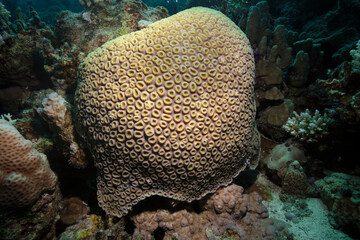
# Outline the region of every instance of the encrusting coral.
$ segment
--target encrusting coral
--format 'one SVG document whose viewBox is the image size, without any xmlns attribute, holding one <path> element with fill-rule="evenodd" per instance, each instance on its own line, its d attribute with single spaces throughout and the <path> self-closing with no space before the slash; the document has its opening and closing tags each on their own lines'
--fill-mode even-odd
<svg viewBox="0 0 360 240">
<path fill-rule="evenodd" d="M 23 138 L 23 137 L 14 126 L 6 120 L 0 118 L 0 203 L 1 206 L 14 207 L 22 207 L 30 205 L 37 200 L 42 193 L 47 190 L 54 190 L 57 180 L 57 178 L 53 171 L 50 169 L 49 164 L 45 155 L 40 153 L 34 149 L 30 141 Z"/>
<path fill-rule="evenodd" d="M 224 185 L 229 184 L 236 175 L 246 167 L 254 168 L 257 164 L 259 155 L 259 136 L 254 121 L 256 109 L 254 95 L 254 64 L 253 53 L 245 34 L 229 19 L 221 13 L 214 10 L 203 8 L 192 8 L 150 25 L 146 28 L 110 41 L 87 56 L 80 66 L 80 80 L 75 98 L 80 133 L 88 144 L 93 156 L 98 173 L 98 200 L 100 205 L 108 214 L 120 217 L 126 214 L 139 201 L 151 195 L 158 195 L 188 201 L 198 199 Z"/>
<path fill-rule="evenodd" d="M 294 117 L 289 118 L 285 125 L 283 125 L 283 128 L 292 135 L 301 141 L 309 143 L 316 142 L 321 138 L 328 134 L 328 128 L 333 121 L 325 112 L 322 116 L 317 109 L 312 117 L 309 109 L 306 109 L 305 112 L 300 113 L 300 115 L 294 111 Z"/>
<path fill-rule="evenodd" d="M 335 172 L 326 177 L 315 182 L 316 185 L 319 190 L 321 197 L 331 212 L 331 215 L 336 223 L 341 227 L 351 231 L 358 236 L 360 233 L 360 222 L 358 221 L 358 217 L 360 213 L 360 177 L 358 176 L 346 175 L 348 174 Z"/>
</svg>

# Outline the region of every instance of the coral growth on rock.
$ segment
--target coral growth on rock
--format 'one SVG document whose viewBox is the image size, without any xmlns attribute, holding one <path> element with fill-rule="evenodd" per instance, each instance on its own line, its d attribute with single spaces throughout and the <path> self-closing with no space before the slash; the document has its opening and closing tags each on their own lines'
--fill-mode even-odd
<svg viewBox="0 0 360 240">
<path fill-rule="evenodd" d="M 217 190 L 210 198 L 203 200 L 202 208 L 200 213 L 184 210 L 173 212 L 162 210 L 144 212 L 131 217 L 135 224 L 135 230 L 133 236 L 136 239 L 144 239 L 149 240 L 156 230 L 160 228 L 164 230 L 164 240 L 179 239 L 231 239 L 231 236 L 237 239 L 285 239 L 290 236 L 285 227 L 286 225 L 282 222 L 269 219 L 267 210 L 261 203 L 262 199 L 257 193 L 243 194 L 243 188 L 233 184 L 227 187 Z"/>
<path fill-rule="evenodd" d="M 31 206 L 24 208 L 17 209 L 1 208 L 0 215 L 0 239 L 20 239 L 24 240 L 43 239 L 54 239 L 56 236 L 56 232 L 55 227 L 58 220 L 58 206 L 62 196 L 58 184 L 53 191 L 42 194 Z"/>
<path fill-rule="evenodd" d="M 77 223 L 88 214 L 90 210 L 86 203 L 75 197 L 70 197 L 72 198 L 62 200 L 60 204 L 60 209 L 59 214 L 61 222 L 66 225 L 71 225 Z"/>
<path fill-rule="evenodd" d="M 57 36 L 61 36 L 62 43 L 67 42 L 70 46 L 75 45 L 79 47 L 81 51 L 87 54 L 106 42 L 119 36 L 133 32 L 139 29 L 139 21 L 144 20 L 154 22 L 168 16 L 166 9 L 162 7 L 152 8 L 147 6 L 139 0 L 127 0 L 123 1 L 117 1 L 112 4 L 105 2 L 101 2 L 91 6 L 81 13 L 74 13 L 69 11 L 65 11 L 57 15 L 55 24 L 56 28 L 55 33 Z"/>
<path fill-rule="evenodd" d="M 336 108 L 336 110 L 340 116 L 340 121 L 345 122 L 354 121 L 358 122 L 360 118 L 360 63 L 360 40 L 357 44 L 357 49 L 350 50 L 350 54 L 353 58 L 352 62 L 345 61 L 333 70 L 329 70 L 328 75 L 330 79 L 323 80 L 319 79 L 317 82 L 329 95 L 332 98 L 338 100 L 341 105 Z"/>
<path fill-rule="evenodd" d="M 50 76 L 51 81 L 57 93 L 63 96 L 70 90 L 74 91 L 77 81 L 77 69 L 83 57 L 84 57 L 82 52 L 80 52 L 80 48 L 75 45 L 70 46 L 66 41 L 60 49 L 54 49 L 52 45 L 50 40 L 44 40 L 41 54 L 44 60 L 44 69 Z"/>
<path fill-rule="evenodd" d="M 360 214 L 360 177 L 348 175 L 343 173 L 332 173 L 332 174 L 322 179 L 315 182 L 315 183 L 319 190 L 321 197 L 330 210 L 331 210 L 334 221 L 341 227 L 344 228 L 353 234 L 357 236 L 360 234 L 360 222 L 358 221 L 358 217 Z"/>
<path fill-rule="evenodd" d="M 81 66 L 81 80 L 78 86 L 76 101 L 79 127 L 84 138 L 92 152 L 98 172 L 98 198 L 100 206 L 110 215 L 123 216 L 139 201 L 151 195 L 159 195 L 189 201 L 203 197 L 207 193 L 215 191 L 219 186 L 229 184 L 236 175 L 246 167 L 256 168 L 258 159 L 259 137 L 254 121 L 255 116 L 254 87 L 254 66 L 253 53 L 245 36 L 234 23 L 220 12 L 204 8 L 193 8 L 157 22 L 140 31 L 123 36 L 108 42 L 85 58 Z"/>
<path fill-rule="evenodd" d="M 88 164 L 84 152 L 78 144 L 75 138 L 75 132 L 71 114 L 70 106 L 64 98 L 55 92 L 51 92 L 47 97 L 43 99 L 41 107 L 37 108 L 37 111 L 51 127 L 57 141 L 57 146 L 62 149 L 62 151 L 67 158 L 69 159 L 69 163 L 75 167 L 84 167 Z"/>
</svg>

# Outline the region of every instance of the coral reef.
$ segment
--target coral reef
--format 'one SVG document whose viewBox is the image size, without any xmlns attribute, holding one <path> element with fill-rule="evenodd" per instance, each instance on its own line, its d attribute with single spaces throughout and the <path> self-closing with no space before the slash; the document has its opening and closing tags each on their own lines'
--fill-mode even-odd
<svg viewBox="0 0 360 240">
<path fill-rule="evenodd" d="M 284 194 L 299 197 L 307 197 L 314 194 L 315 192 L 313 188 L 312 189 L 308 181 L 308 178 L 303 169 L 303 168 L 299 162 L 295 160 L 296 161 L 292 161 L 288 167 L 283 179 L 281 193 Z"/>
<path fill-rule="evenodd" d="M 15 124 L 10 115 L 2 115 L 0 119 L 0 206 L 0 239 L 49 239 L 55 236 L 55 224 L 57 220 L 58 203 L 61 197 L 61 194 L 58 188 L 56 175 L 50 168 L 46 156 L 34 149 L 30 141 L 23 138 L 23 137 L 12 124 Z"/>
<path fill-rule="evenodd" d="M 317 193 L 314 188 L 309 182 L 308 177 L 305 173 L 304 167 L 308 166 L 308 161 L 303 151 L 296 147 L 287 143 L 276 145 L 266 157 L 261 160 L 262 168 L 266 173 L 269 179 L 270 179 L 275 183 L 281 186 L 281 192 L 280 196 L 282 200 L 286 200 L 290 197 L 314 197 Z"/>
<path fill-rule="evenodd" d="M 229 19 L 219 12 L 204 8 L 194 8 L 155 23 L 140 31 L 129 34 L 108 42 L 86 57 L 81 66 L 81 81 L 78 86 L 76 100 L 79 128 L 92 153 L 98 172 L 98 198 L 100 205 L 110 215 L 123 216 L 139 201 L 151 195 L 159 195 L 189 201 L 199 198 L 223 185 L 230 183 L 232 178 L 247 166 L 255 168 L 258 160 L 259 137 L 254 121 L 255 114 L 254 91 L 254 62 L 251 49 L 245 36 L 235 24 Z"/>
<path fill-rule="evenodd" d="M 328 130 L 330 125 L 334 121 L 327 114 L 321 115 L 319 111 L 316 109 L 314 115 L 311 115 L 310 110 L 306 108 L 305 112 L 299 114 L 294 111 L 294 117 L 289 118 L 283 128 L 297 139 L 304 142 L 309 143 L 317 142 L 320 139 L 329 134 Z"/>
<path fill-rule="evenodd" d="M 27 208 L 13 209 L 5 208 L 1 208 L 0 215 L 0 239 L 20 239 L 24 240 L 43 239 L 54 239 L 56 236 L 56 232 L 55 228 L 58 218 L 58 205 L 61 198 L 61 194 L 58 186 L 56 186 L 54 191 L 48 192 L 41 195 L 32 205 Z"/>
<path fill-rule="evenodd" d="M 9 19 L 11 16 L 10 12 L 8 11 L 2 3 L 0 3 L 0 31 L 9 31 Z M 5 44 L 3 37 L 4 36 L 0 36 L 0 46 L 4 44 Z"/>
<path fill-rule="evenodd" d="M 85 6 L 90 7 L 92 5 L 97 4 L 103 2 L 112 3 L 112 0 L 79 0 L 79 3 L 82 5 L 87 5 Z"/>
<path fill-rule="evenodd" d="M 18 118 L 14 122 L 9 114 L 0 115 L 0 149 L 1 162 L 20 155 L 18 145 L 4 143 L 3 126 L 13 132 L 23 144 L 22 160 L 33 157 L 37 165 L 50 180 L 38 180 L 39 184 L 31 182 L 38 173 L 31 164 L 0 164 L 0 239 L 99 239 L 103 240 L 124 239 L 297 239 L 350 239 L 344 232 L 357 239 L 360 234 L 358 221 L 359 209 L 360 166 L 356 160 L 360 127 L 360 49 L 359 0 L 305 0 L 301 1 L 281 0 L 143 0 L 52 0 L 0 0 L 0 114 L 9 112 Z M 228 19 L 212 10 L 187 10 L 189 17 L 183 13 L 165 18 L 194 6 L 210 7 L 223 13 Z M 95 159 L 95 167 L 84 153 L 87 143 Z M 259 135 L 261 139 L 260 165 L 255 171 L 242 168 L 256 166 L 259 153 Z M 200 13 L 205 21 L 191 22 Z M 232 180 L 236 185 L 218 189 Z M 239 40 L 242 50 L 230 45 Z M 80 132 L 74 132 L 74 124 L 78 124 Z M 74 95 L 79 80 L 78 95 Z M 246 33 L 249 42 L 239 29 Z M 25 167 L 32 171 L 18 170 Z"/>
<path fill-rule="evenodd" d="M 350 54 L 353 58 L 352 62 L 345 61 L 333 70 L 329 70 L 328 75 L 329 79 L 325 80 L 318 79 L 317 83 L 329 94 L 330 97 L 339 101 L 340 105 L 341 106 L 337 106 L 336 110 L 339 114 L 339 121 L 343 122 L 347 122 L 352 121 L 358 122 L 360 118 L 360 83 L 359 85 L 360 75 L 359 65 L 360 59 L 360 40 L 357 45 L 357 49 L 350 50 Z"/>
<path fill-rule="evenodd" d="M 1 118 L 0 123 L 0 185 L 1 189 L 0 196 L 0 206 L 14 207 L 14 208 L 27 206 L 30 205 L 36 201 L 44 191 L 50 190 L 54 190 L 57 180 L 55 173 L 50 169 L 49 164 L 45 155 L 38 152 L 33 148 L 31 142 L 23 138 L 23 137 L 12 124 Z"/>
<path fill-rule="evenodd" d="M 163 8 L 149 8 L 139 0 L 118 1 L 114 4 L 100 3 L 90 7 L 82 13 L 74 13 L 65 11 L 57 15 L 54 27 L 44 24 L 35 10 L 31 8 L 29 16 L 17 10 L 15 23 L 10 22 L 7 13 L 3 7 L 1 11 L 6 13 L 2 15 L 1 28 L 0 60 L 0 111 L 5 112 L 17 113 L 33 90 L 47 88 L 54 86 L 57 92 L 61 94 L 74 92 L 75 90 L 77 68 L 82 57 L 109 40 L 127 33 L 138 30 L 140 20 L 145 20 L 153 22 L 167 16 L 167 11 Z"/>
<path fill-rule="evenodd" d="M 183 210 L 172 212 L 161 210 L 144 212 L 131 217 L 135 224 L 135 230 L 133 236 L 136 239 L 151 239 L 152 234 L 159 228 L 164 230 L 164 240 L 177 239 L 230 239 L 225 237 L 231 235 L 236 239 L 286 239 L 291 236 L 286 230 L 286 225 L 282 222 L 269 219 L 267 210 L 261 203 L 262 199 L 257 193 L 243 194 L 243 188 L 233 184 L 227 187 L 219 189 L 209 198 L 205 199 L 200 213 Z"/>
<path fill-rule="evenodd" d="M 64 97 L 67 92 L 69 92 L 69 88 L 73 93 L 77 82 L 77 69 L 83 57 L 84 57 L 82 52 L 80 52 L 80 48 L 75 45 L 70 46 L 66 41 L 61 48 L 55 50 L 52 45 L 50 40 L 46 39 L 43 43 L 41 54 L 44 60 L 44 69 L 50 76 L 51 81 L 57 93 Z"/>
<path fill-rule="evenodd" d="M 350 50 L 350 55 L 351 55 L 353 59 L 351 63 L 352 63 L 353 69 L 353 71 L 358 72 L 360 71 L 360 40 L 359 40 L 356 45 L 356 49 L 354 49 Z"/>
<path fill-rule="evenodd" d="M 65 232 L 64 232 L 60 235 L 59 240 L 79 240 L 94 239 L 97 232 L 100 228 L 102 230 L 104 227 L 104 223 L 101 218 L 101 217 L 92 214 L 88 216 L 77 224 L 68 227 Z M 107 239 L 104 235 L 102 239 Z M 99 234 L 96 236 L 99 237 Z"/>
<path fill-rule="evenodd" d="M 358 217 L 360 213 L 360 177 L 348 175 L 343 173 L 333 173 L 325 178 L 314 182 L 319 190 L 321 197 L 324 202 L 328 207 L 332 213 L 332 216 L 334 220 L 338 225 L 351 233 L 355 236 L 359 236 L 360 232 L 360 224 L 358 220 Z"/>
<path fill-rule="evenodd" d="M 65 11 L 56 16 L 55 31 L 56 36 L 61 36 L 61 42 L 63 43 L 67 42 L 70 46 L 77 45 L 85 55 L 94 50 L 106 42 L 119 36 L 135 31 L 139 29 L 138 25 L 140 20 L 146 20 L 152 22 L 154 22 L 168 16 L 166 9 L 162 7 L 152 8 L 147 6 L 139 0 L 127 0 L 123 1 L 117 1 L 112 4 L 108 4 L 107 2 L 101 2 L 91 6 L 81 13 L 74 13 L 69 11 Z"/>
<path fill-rule="evenodd" d="M 294 100 L 297 100 L 294 96 L 298 97 L 304 87 L 306 87 L 314 81 L 323 58 L 323 53 L 319 44 L 313 39 L 307 38 L 302 34 L 289 30 L 283 25 L 273 21 L 270 11 L 270 7 L 268 1 L 261 1 L 255 5 L 251 6 L 247 16 L 247 21 L 245 27 L 246 33 L 255 52 L 256 66 L 256 90 L 258 113 L 258 128 L 268 137 L 281 141 L 286 137 L 286 133 L 282 128 L 294 110 L 295 105 Z"/>
<path fill-rule="evenodd" d="M 58 142 L 57 147 L 62 148 L 65 156 L 69 159 L 69 163 L 75 167 L 84 167 L 87 165 L 87 161 L 85 157 L 85 153 L 76 141 L 75 136 L 75 132 L 71 114 L 70 106 L 65 99 L 55 92 L 51 92 L 47 97 L 43 99 L 41 107 L 37 108 L 37 111 L 51 127 L 52 131 L 54 131 L 55 139 Z"/>
<path fill-rule="evenodd" d="M 19 111 L 19 107 L 23 104 L 34 88 L 43 88 L 49 86 L 45 73 L 42 69 L 39 53 L 42 43 L 46 39 L 54 39 L 53 33 L 51 29 L 43 24 L 34 10 L 30 10 L 29 18 L 18 9 L 16 17 L 16 27 L 9 21 L 2 20 L 2 25 L 3 31 L 0 31 L 4 44 L 0 44 L 0 101 L 1 99 L 0 110 L 15 113 Z"/>
</svg>

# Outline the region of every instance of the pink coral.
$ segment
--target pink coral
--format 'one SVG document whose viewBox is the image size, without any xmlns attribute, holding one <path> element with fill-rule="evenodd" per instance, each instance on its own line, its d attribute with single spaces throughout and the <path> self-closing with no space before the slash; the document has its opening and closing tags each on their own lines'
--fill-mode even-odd
<svg viewBox="0 0 360 240">
<path fill-rule="evenodd" d="M 23 136 L 19 133 L 15 127 L 5 120 L 1 118 L 0 123 L 0 206 L 21 207 L 31 204 L 37 200 L 42 192 L 54 188 L 58 178 L 50 168 L 46 156 L 34 149 L 30 141 L 23 138 Z"/>
</svg>

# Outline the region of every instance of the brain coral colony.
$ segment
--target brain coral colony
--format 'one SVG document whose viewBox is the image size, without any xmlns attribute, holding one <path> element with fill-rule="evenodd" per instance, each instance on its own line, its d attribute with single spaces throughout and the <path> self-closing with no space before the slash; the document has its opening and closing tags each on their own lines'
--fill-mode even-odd
<svg viewBox="0 0 360 240">
<path fill-rule="evenodd" d="M 220 12 L 204 8 L 193 8 L 157 22 L 140 31 L 125 35 L 108 42 L 87 56 L 80 66 L 80 74 L 81 78 L 76 95 L 76 102 L 79 124 L 85 141 L 89 143 L 98 173 L 97 179 L 99 204 L 108 214 L 120 217 L 126 214 L 137 202 L 151 195 L 159 195 L 181 200 L 192 201 L 216 190 L 220 186 L 229 184 L 236 175 L 247 166 L 256 167 L 259 153 L 259 135 L 254 124 L 255 113 L 254 90 L 254 62 L 252 50 L 245 35 L 233 22 Z"/>
</svg>

